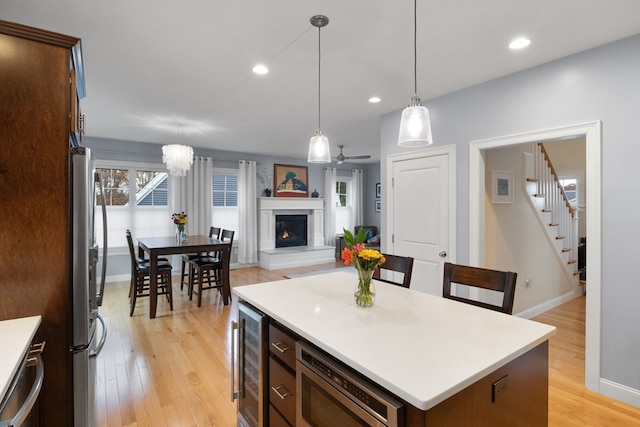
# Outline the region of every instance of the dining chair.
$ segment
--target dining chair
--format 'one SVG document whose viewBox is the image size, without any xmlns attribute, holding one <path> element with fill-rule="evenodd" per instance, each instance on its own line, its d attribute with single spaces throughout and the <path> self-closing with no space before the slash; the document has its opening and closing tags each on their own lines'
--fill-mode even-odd
<svg viewBox="0 0 640 427">
<path fill-rule="evenodd" d="M 502 271 L 449 263 L 444 263 L 443 294 L 444 298 L 450 299 L 505 313 L 512 315 L 515 292 L 517 273 L 509 271 Z M 498 305 L 480 301 L 471 298 L 451 294 L 451 283 L 465 285 L 469 287 L 485 289 L 498 292 L 502 294 L 502 303 Z"/>
<path fill-rule="evenodd" d="M 222 280 L 222 268 L 228 268 L 229 259 L 225 260 L 218 254 L 216 256 L 198 257 L 190 261 L 189 282 L 188 291 L 190 301 L 194 293 L 198 295 L 197 304 L 199 308 L 201 305 L 203 290 L 212 289 L 217 289 L 222 293 L 224 284 Z M 229 242 L 229 257 L 230 259 L 233 240 L 235 231 L 223 229 L 219 239 L 224 242 Z M 230 289 L 228 289 L 229 293 L 230 296 Z"/>
<path fill-rule="evenodd" d="M 189 281 L 189 277 L 188 279 L 189 271 L 188 266 L 190 261 L 199 257 L 208 256 L 212 256 L 213 254 L 208 253 L 204 253 L 196 254 L 182 254 L 181 278 L 180 285 L 180 290 L 182 290 L 185 285 L 188 289 Z M 211 226 L 209 232 L 209 237 L 218 239 L 220 238 L 221 228 Z"/>
<path fill-rule="evenodd" d="M 377 280 L 392 284 L 401 286 L 406 288 L 410 287 L 414 258 L 388 254 L 382 254 L 385 258 L 385 262 L 375 270 L 373 278 Z M 383 271 L 402 273 L 403 275 L 402 281 L 399 282 L 390 280 L 385 278 L 381 278 Z"/>
<path fill-rule="evenodd" d="M 130 316 L 133 316 L 137 299 L 141 297 L 146 297 L 150 296 L 150 267 L 149 262 L 136 256 L 132 236 L 130 230 L 126 230 L 126 236 L 130 254 L 131 262 L 131 277 L 129 293 L 130 303 Z M 157 295 L 165 295 L 170 305 L 170 310 L 173 310 L 172 286 L 171 279 L 172 265 L 165 259 L 165 261 L 158 260 L 158 264 Z"/>
</svg>

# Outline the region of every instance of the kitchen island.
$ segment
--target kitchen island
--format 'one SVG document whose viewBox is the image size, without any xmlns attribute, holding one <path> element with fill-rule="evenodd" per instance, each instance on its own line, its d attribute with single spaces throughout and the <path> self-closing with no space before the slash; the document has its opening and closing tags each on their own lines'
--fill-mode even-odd
<svg viewBox="0 0 640 427">
<path fill-rule="evenodd" d="M 341 362 L 406 403 L 406 425 L 474 425 L 547 425 L 548 354 L 548 340 L 555 331 L 554 327 L 376 281 L 377 295 L 375 306 L 367 309 L 357 307 L 352 296 L 357 277 L 348 273 L 339 272 L 239 287 L 232 290 L 237 296 L 262 312 L 271 319 Z"/>
</svg>

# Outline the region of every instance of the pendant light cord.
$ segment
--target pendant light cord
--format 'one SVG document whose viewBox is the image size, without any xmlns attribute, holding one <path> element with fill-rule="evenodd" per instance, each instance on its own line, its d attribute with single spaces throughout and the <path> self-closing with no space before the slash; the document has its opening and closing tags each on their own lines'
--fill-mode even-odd
<svg viewBox="0 0 640 427">
<path fill-rule="evenodd" d="M 414 95 L 417 96 L 417 0 L 414 0 Z"/>
<path fill-rule="evenodd" d="M 321 96 L 321 40 L 321 28 L 319 25 L 318 30 L 319 34 L 318 35 L 318 130 L 322 129 L 321 128 L 320 124 L 320 120 L 321 114 L 320 116 L 321 100 L 320 102 Z"/>
</svg>

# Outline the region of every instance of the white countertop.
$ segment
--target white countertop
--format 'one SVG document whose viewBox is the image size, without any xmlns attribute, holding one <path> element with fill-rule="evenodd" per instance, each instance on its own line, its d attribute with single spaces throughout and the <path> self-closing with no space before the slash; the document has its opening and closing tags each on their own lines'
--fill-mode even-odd
<svg viewBox="0 0 640 427">
<path fill-rule="evenodd" d="M 547 340 L 555 333 L 555 327 L 376 281 L 377 295 L 375 305 L 370 308 L 357 307 L 352 296 L 357 278 L 353 274 L 338 272 L 233 288 L 233 293 L 378 384 L 420 409 L 427 410 Z"/>
<path fill-rule="evenodd" d="M 31 344 L 37 330 L 41 322 L 41 316 L 33 316 L 31 317 L 0 321 L 0 401 L 5 396 L 8 388 Z"/>
</svg>

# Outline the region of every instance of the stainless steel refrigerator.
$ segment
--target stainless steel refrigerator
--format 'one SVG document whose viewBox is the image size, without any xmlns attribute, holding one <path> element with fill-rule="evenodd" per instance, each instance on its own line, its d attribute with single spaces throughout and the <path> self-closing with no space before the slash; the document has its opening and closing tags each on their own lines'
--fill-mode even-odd
<svg viewBox="0 0 640 427">
<path fill-rule="evenodd" d="M 105 282 L 107 246 L 106 211 L 103 197 L 97 197 L 103 194 L 102 183 L 99 175 L 94 171 L 89 147 L 71 147 L 72 209 L 72 253 L 73 257 L 72 290 L 72 325 L 73 329 L 71 350 L 73 362 L 73 405 L 74 427 L 93 427 L 97 425 L 96 402 L 96 360 L 105 342 L 107 335 L 107 324 L 98 310 L 102 303 Z M 97 285 L 97 272 L 99 249 L 96 237 L 95 220 L 97 200 L 102 202 L 100 212 L 102 216 L 102 245 L 103 253 L 101 277 L 101 284 Z"/>
</svg>

